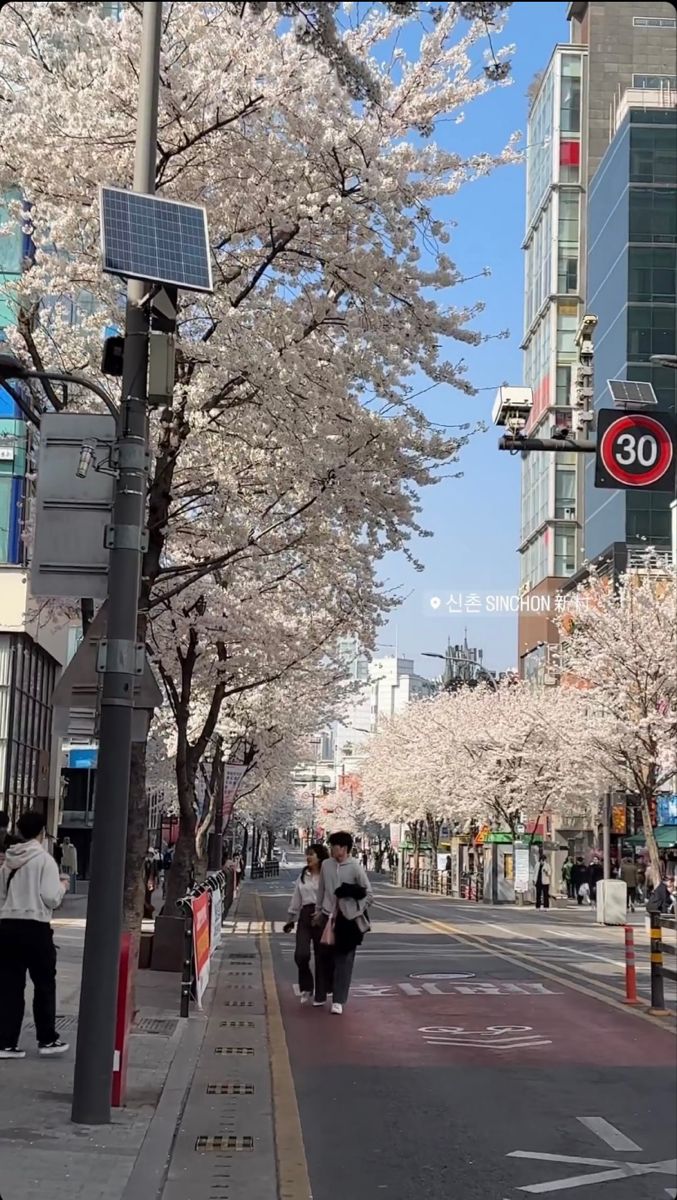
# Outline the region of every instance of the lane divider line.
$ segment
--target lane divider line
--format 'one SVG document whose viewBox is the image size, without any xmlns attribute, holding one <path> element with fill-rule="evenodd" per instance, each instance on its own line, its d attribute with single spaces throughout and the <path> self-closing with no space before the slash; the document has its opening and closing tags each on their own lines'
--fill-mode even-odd
<svg viewBox="0 0 677 1200">
<path fill-rule="evenodd" d="M 415 920 L 421 925 L 442 933 L 451 938 L 461 938 L 482 947 L 490 954 L 514 965 L 522 966 L 532 973 L 564 986 L 606 1004 L 627 1016 L 639 1018 L 673 1035 L 677 1034 L 673 1025 L 667 1025 L 664 1021 L 641 1010 L 625 1006 L 620 999 L 606 995 L 573 981 L 564 973 L 560 974 L 557 968 L 549 971 L 533 963 L 527 955 L 520 951 L 507 952 L 496 949 L 480 935 L 467 933 L 461 928 L 430 918 L 416 916 Z M 412 914 L 377 901 L 375 906 L 400 917 L 411 919 Z M 607 985 L 599 984 L 611 991 L 616 991 Z"/>
<path fill-rule="evenodd" d="M 275 978 L 268 928 L 264 915 L 260 895 L 256 892 L 255 899 L 260 929 L 259 945 L 261 956 L 270 1058 L 276 1156 L 278 1175 L 278 1200 L 312 1200 L 312 1195 L 297 1098 Z"/>
</svg>

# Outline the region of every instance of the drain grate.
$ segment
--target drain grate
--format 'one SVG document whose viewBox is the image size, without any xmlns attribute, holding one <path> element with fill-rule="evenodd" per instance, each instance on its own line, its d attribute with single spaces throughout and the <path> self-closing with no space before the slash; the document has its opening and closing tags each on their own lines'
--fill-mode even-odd
<svg viewBox="0 0 677 1200">
<path fill-rule="evenodd" d="M 229 967 L 228 972 L 230 978 L 254 977 L 254 972 L 250 970 L 240 971 L 242 970 L 231 970 Z"/>
<path fill-rule="evenodd" d="M 177 1019 L 167 1019 L 147 1017 L 139 1017 L 135 1022 L 131 1032 L 136 1033 L 153 1034 L 167 1037 L 171 1037 L 176 1031 L 178 1023 Z"/>
<path fill-rule="evenodd" d="M 208 1084 L 205 1092 L 209 1095 L 254 1095 L 255 1091 L 254 1085 L 250 1084 L 234 1083 L 228 1083 L 224 1084 Z"/>
<path fill-rule="evenodd" d="M 234 952 L 226 956 L 230 961 L 241 960 L 252 960 L 256 958 L 256 954 L 252 952 Z"/>
<path fill-rule="evenodd" d="M 254 1047 L 215 1047 L 215 1054 L 220 1055 L 254 1056 L 255 1052 Z"/>
<path fill-rule="evenodd" d="M 253 984 L 232 983 L 228 980 L 225 985 L 229 990 L 254 990 Z"/>
<path fill-rule="evenodd" d="M 252 1029 L 256 1027 L 255 1022 L 246 1020 L 229 1020 L 220 1022 L 220 1027 L 225 1028 L 237 1028 L 241 1029 L 245 1028 Z"/>
<path fill-rule="evenodd" d="M 196 1151 L 251 1151 L 254 1149 L 254 1138 L 250 1136 L 200 1136 L 196 1139 L 195 1148 Z"/>
<path fill-rule="evenodd" d="M 222 1002 L 225 1007 L 253 1007 L 253 1001 L 239 1000 L 224 1000 Z"/>
<path fill-rule="evenodd" d="M 62 1032 L 77 1029 L 78 1019 L 77 1015 L 62 1015 L 56 1017 L 55 1023 L 57 1031 Z M 27 1031 L 35 1031 L 35 1026 L 33 1022 L 29 1022 L 25 1027 Z"/>
</svg>

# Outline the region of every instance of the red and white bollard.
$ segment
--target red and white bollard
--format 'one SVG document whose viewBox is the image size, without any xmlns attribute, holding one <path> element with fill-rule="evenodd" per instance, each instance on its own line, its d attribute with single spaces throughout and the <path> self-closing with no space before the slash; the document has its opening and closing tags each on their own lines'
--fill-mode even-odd
<svg viewBox="0 0 677 1200">
<path fill-rule="evenodd" d="M 634 931 L 632 926 L 625 925 L 625 964 L 626 994 L 624 1003 L 631 1005 L 636 1005 L 640 1003 L 637 996 L 636 968 L 635 961 Z"/>
</svg>

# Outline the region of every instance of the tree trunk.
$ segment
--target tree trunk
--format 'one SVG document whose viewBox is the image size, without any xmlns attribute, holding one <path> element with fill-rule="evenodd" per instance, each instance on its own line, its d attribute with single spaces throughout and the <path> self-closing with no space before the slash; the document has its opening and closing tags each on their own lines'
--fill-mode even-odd
<svg viewBox="0 0 677 1200">
<path fill-rule="evenodd" d="M 194 881 L 195 863 L 195 816 L 190 819 L 181 812 L 179 823 L 179 832 L 171 868 L 168 874 L 165 902 L 165 915 L 173 916 L 177 913 L 176 902 L 182 898 Z"/>
<path fill-rule="evenodd" d="M 651 823 L 650 801 L 655 799 L 655 795 L 640 795 L 643 830 L 651 867 L 652 883 L 654 887 L 661 881 L 661 867 L 660 858 L 653 827 Z"/>
<path fill-rule="evenodd" d="M 144 897 L 143 864 L 147 848 L 148 830 L 148 800 L 146 788 L 146 745 L 141 743 L 134 743 L 132 749 L 128 812 L 127 841 L 125 871 L 123 908 L 124 929 L 134 935 L 140 934 Z"/>
</svg>

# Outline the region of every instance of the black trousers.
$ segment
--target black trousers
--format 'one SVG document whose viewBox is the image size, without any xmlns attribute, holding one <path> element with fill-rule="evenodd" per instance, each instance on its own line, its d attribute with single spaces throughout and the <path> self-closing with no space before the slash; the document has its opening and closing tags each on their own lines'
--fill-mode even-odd
<svg viewBox="0 0 677 1200">
<path fill-rule="evenodd" d="M 539 909 L 542 907 L 548 909 L 550 905 L 550 885 L 537 882 L 536 885 L 536 908 Z"/>
<path fill-rule="evenodd" d="M 315 905 L 307 905 L 302 908 L 299 916 L 296 933 L 295 962 L 298 969 L 298 984 L 301 992 L 313 994 L 316 1001 L 325 1002 L 328 992 L 332 990 L 333 978 L 333 948 L 322 946 L 320 941 L 324 925 L 314 925 L 312 919 L 315 912 Z M 310 966 L 311 950 L 314 954 L 315 979 Z"/>
<path fill-rule="evenodd" d="M 38 1044 L 48 1044 L 56 1040 L 56 954 L 51 927 L 48 923 L 28 920 L 0 920 L 0 1048 L 12 1048 L 18 1044 L 24 1015 L 24 996 L 27 971 L 34 986 L 33 1011 Z"/>
</svg>

